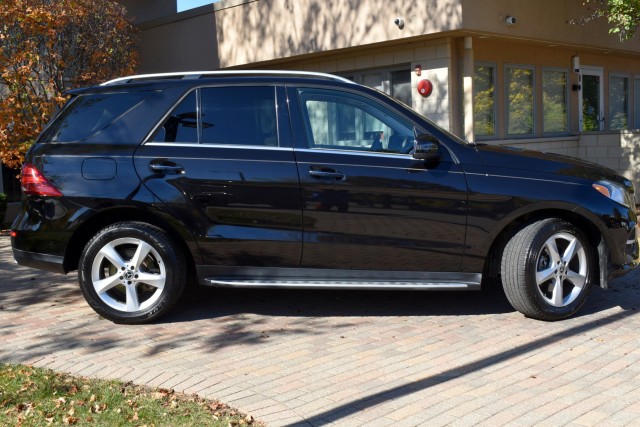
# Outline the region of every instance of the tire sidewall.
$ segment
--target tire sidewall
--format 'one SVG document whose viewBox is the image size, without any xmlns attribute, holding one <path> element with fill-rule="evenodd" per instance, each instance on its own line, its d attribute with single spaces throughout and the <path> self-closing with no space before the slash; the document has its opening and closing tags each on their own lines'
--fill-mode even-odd
<svg viewBox="0 0 640 427">
<path fill-rule="evenodd" d="M 546 223 L 534 240 L 528 251 L 527 256 L 525 273 L 527 278 L 526 285 L 530 288 L 529 292 L 539 308 L 553 320 L 565 318 L 570 316 L 577 312 L 584 304 L 588 298 L 591 291 L 595 269 L 595 258 L 591 246 L 583 233 L 578 229 L 569 223 L 560 220 Z M 538 257 L 542 249 L 545 242 L 554 235 L 562 232 L 567 233 L 576 237 L 584 248 L 587 261 L 587 272 L 584 287 L 576 299 L 568 305 L 561 307 L 556 307 L 548 303 L 543 297 L 537 286 L 536 275 Z"/>
<path fill-rule="evenodd" d="M 183 290 L 185 278 L 182 255 L 176 251 L 166 233 L 159 229 L 146 224 L 130 223 L 124 223 L 113 225 L 102 230 L 93 237 L 86 245 L 80 259 L 78 273 L 81 290 L 88 304 L 100 315 L 116 323 L 142 323 L 150 321 L 165 313 L 176 302 Z M 141 240 L 152 246 L 158 253 L 164 265 L 166 273 L 166 280 L 160 296 L 156 302 L 146 309 L 134 312 L 126 312 L 114 309 L 102 301 L 94 287 L 91 275 L 93 262 L 101 249 L 107 244 L 119 238 L 133 238 Z"/>
</svg>

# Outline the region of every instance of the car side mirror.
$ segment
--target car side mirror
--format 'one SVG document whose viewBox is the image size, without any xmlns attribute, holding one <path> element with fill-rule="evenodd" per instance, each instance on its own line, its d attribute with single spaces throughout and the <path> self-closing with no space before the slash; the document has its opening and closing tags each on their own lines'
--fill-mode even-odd
<svg viewBox="0 0 640 427">
<path fill-rule="evenodd" d="M 422 134 L 417 136 L 414 143 L 414 147 L 415 147 L 413 155 L 414 159 L 423 160 L 427 162 L 433 162 L 439 160 L 441 156 L 440 145 L 438 139 L 430 135 Z"/>
</svg>

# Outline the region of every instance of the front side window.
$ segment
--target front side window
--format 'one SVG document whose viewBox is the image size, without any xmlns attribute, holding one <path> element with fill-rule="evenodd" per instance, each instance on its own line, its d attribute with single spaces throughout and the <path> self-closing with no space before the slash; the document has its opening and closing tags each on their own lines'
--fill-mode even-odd
<svg viewBox="0 0 640 427">
<path fill-rule="evenodd" d="M 364 97 L 345 92 L 317 89 L 300 89 L 299 94 L 310 148 L 319 148 L 382 152 L 391 153 L 409 153 L 413 147 L 413 126 L 376 103 Z"/>
<path fill-rule="evenodd" d="M 531 135 L 535 133 L 534 120 L 534 111 L 535 99 L 534 82 L 535 76 L 534 69 L 530 67 L 518 66 L 507 66 L 505 80 L 506 85 L 507 117 L 507 125 L 506 134 L 514 136 L 522 136 Z"/>
<path fill-rule="evenodd" d="M 610 130 L 619 130 L 628 129 L 629 125 L 629 78 L 622 76 L 610 76 L 609 83 L 609 106 Z"/>
<path fill-rule="evenodd" d="M 568 75 L 567 71 L 559 70 L 543 70 L 542 75 L 543 101 L 543 133 L 559 133 L 568 132 Z"/>
</svg>

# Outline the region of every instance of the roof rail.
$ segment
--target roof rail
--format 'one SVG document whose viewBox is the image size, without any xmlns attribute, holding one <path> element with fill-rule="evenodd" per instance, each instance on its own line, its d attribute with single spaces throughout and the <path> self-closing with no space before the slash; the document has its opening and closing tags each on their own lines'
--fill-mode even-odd
<svg viewBox="0 0 640 427">
<path fill-rule="evenodd" d="M 163 73 L 135 75 L 115 79 L 102 83 L 101 86 L 117 84 L 126 84 L 138 80 L 159 78 L 161 79 L 166 78 L 187 79 L 198 79 L 204 77 L 210 77 L 236 75 L 252 75 L 256 76 L 267 75 L 296 76 L 305 77 L 319 77 L 353 84 L 354 82 L 343 77 L 333 75 L 325 73 L 301 71 L 288 71 L 266 70 L 224 70 L 220 71 L 185 72 Z"/>
</svg>

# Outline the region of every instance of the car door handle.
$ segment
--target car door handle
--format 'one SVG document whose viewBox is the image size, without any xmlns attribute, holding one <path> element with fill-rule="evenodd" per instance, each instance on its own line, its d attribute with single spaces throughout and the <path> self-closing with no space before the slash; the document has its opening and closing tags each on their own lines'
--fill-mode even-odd
<svg viewBox="0 0 640 427">
<path fill-rule="evenodd" d="M 184 173 L 184 169 L 181 165 L 173 163 L 151 163 L 149 166 L 150 169 L 155 172 L 166 173 L 172 173 L 177 174 Z"/>
<path fill-rule="evenodd" d="M 337 180 L 344 180 L 346 176 L 342 173 L 337 171 L 315 170 L 310 170 L 309 175 L 315 178 L 327 178 Z"/>
</svg>

